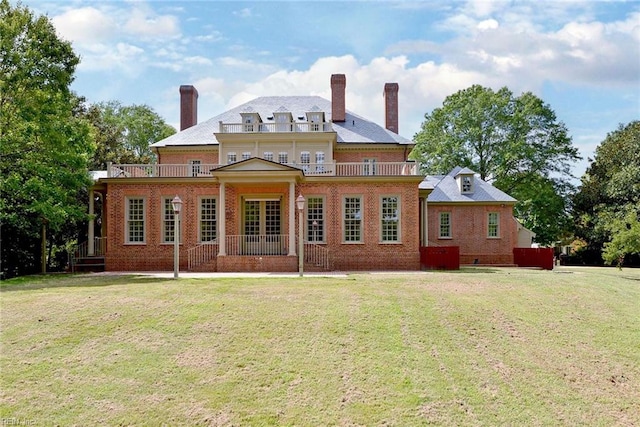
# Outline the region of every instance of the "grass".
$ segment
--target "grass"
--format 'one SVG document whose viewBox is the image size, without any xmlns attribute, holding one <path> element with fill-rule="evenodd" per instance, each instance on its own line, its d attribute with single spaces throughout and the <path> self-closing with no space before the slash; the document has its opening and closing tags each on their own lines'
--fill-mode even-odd
<svg viewBox="0 0 640 427">
<path fill-rule="evenodd" d="M 562 269 L 554 272 L 512 269 L 472 269 L 449 273 L 357 274 L 346 277 L 183 279 L 177 281 L 143 276 L 78 275 L 21 278 L 1 284 L 0 422 L 27 425 L 199 425 L 203 426 L 248 425 L 348 426 L 359 425 L 411 426 L 416 425 L 640 425 L 640 269 Z"/>
</svg>

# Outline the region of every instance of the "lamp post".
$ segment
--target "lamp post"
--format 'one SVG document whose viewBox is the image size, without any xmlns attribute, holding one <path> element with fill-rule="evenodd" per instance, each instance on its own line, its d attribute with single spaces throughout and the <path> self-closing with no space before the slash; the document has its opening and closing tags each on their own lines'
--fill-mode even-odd
<svg viewBox="0 0 640 427">
<path fill-rule="evenodd" d="M 180 228 L 180 213 L 182 206 L 183 202 L 177 194 L 172 201 L 172 206 L 174 213 L 174 279 L 177 279 L 179 275 L 179 250 Z"/>
<path fill-rule="evenodd" d="M 299 230 L 298 249 L 299 263 L 298 265 L 299 269 L 299 276 L 302 277 L 304 268 L 303 266 L 304 260 L 304 253 L 303 218 L 303 212 L 305 204 L 305 199 L 301 194 L 297 197 L 296 202 L 299 213 L 299 222 L 298 220 Z"/>
</svg>

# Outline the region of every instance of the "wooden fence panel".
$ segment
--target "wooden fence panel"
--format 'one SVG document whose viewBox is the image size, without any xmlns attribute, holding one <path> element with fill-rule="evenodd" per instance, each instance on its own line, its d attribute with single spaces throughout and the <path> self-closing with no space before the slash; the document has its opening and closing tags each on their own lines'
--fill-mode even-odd
<svg viewBox="0 0 640 427">
<path fill-rule="evenodd" d="M 552 270 L 554 265 L 554 248 L 513 248 L 514 259 L 514 263 L 520 267 L 537 267 L 548 270 Z"/>
<path fill-rule="evenodd" d="M 459 246 L 432 246 L 428 247 L 420 247 L 421 268 L 430 270 L 434 269 L 439 270 L 458 270 L 460 267 L 460 263 Z"/>
</svg>

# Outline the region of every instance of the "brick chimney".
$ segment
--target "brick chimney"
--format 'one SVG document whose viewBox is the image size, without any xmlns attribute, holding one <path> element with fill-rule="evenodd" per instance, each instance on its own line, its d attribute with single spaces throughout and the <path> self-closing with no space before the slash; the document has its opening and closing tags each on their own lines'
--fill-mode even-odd
<svg viewBox="0 0 640 427">
<path fill-rule="evenodd" d="M 398 97 L 399 85 L 396 83 L 386 83 L 384 87 L 385 109 L 385 128 L 395 133 L 399 133 L 398 118 Z"/>
<path fill-rule="evenodd" d="M 197 124 L 197 105 L 198 93 L 195 87 L 191 85 L 181 85 L 180 88 L 181 101 L 180 106 L 180 131 L 184 130 Z"/>
<path fill-rule="evenodd" d="M 346 75 L 342 74 L 333 74 L 331 77 L 331 85 L 332 121 L 335 122 L 344 122 L 346 113 L 345 102 Z"/>
</svg>

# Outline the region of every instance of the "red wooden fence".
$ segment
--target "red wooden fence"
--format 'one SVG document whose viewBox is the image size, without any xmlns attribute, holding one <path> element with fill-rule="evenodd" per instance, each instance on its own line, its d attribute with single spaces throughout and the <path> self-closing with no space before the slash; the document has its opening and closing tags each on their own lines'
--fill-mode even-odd
<svg viewBox="0 0 640 427">
<path fill-rule="evenodd" d="M 552 270 L 554 265 L 554 248 L 513 248 L 514 259 L 514 263 L 520 267 L 537 267 L 548 270 Z"/>
<path fill-rule="evenodd" d="M 420 250 L 421 268 L 426 269 L 449 270 L 456 270 L 460 268 L 459 246 L 445 246 L 439 247 L 431 246 L 429 247 L 421 247 Z"/>
</svg>

